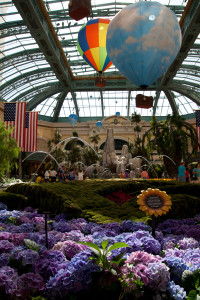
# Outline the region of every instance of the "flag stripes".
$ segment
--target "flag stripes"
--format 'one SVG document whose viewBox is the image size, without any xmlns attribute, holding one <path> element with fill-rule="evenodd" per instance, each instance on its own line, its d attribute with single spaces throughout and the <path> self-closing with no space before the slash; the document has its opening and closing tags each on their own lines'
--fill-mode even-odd
<svg viewBox="0 0 200 300">
<path fill-rule="evenodd" d="M 37 151 L 37 130 L 38 116 L 38 112 L 26 112 L 25 125 L 25 136 L 24 141 L 23 152 L 32 152 Z"/>
<path fill-rule="evenodd" d="M 23 152 L 32 152 L 37 151 L 37 130 L 38 116 L 38 112 L 26 112 L 26 102 L 19 102 L 13 103 L 15 102 L 5 103 L 4 106 L 4 120 L 5 126 L 8 130 L 12 128 L 11 137 L 15 139 L 17 141 L 18 147 L 20 147 L 21 148 Z"/>
<path fill-rule="evenodd" d="M 24 141 L 25 125 L 25 118 L 26 106 L 26 102 L 18 102 L 16 103 L 5 103 L 4 106 L 4 121 L 7 129 L 13 128 L 11 135 L 17 142 L 18 146 L 18 147 L 22 148 L 23 146 Z"/>
<path fill-rule="evenodd" d="M 200 110 L 196 110 L 195 112 L 196 120 L 196 129 L 198 137 L 198 143 L 200 143 Z M 198 151 L 200 151 L 200 147 L 198 145 L 197 150 Z"/>
</svg>

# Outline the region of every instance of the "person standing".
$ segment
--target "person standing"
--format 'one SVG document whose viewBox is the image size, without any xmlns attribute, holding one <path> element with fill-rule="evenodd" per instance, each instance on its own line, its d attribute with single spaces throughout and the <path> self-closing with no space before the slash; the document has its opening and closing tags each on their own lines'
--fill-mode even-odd
<svg viewBox="0 0 200 300">
<path fill-rule="evenodd" d="M 56 173 L 55 169 L 52 169 L 51 172 L 51 180 L 52 184 L 54 182 L 56 182 L 57 171 Z"/>
<path fill-rule="evenodd" d="M 60 182 L 64 182 L 65 180 L 65 170 L 64 166 L 62 166 L 59 171 L 59 180 Z"/>
<path fill-rule="evenodd" d="M 186 182 L 186 178 L 185 174 L 186 168 L 185 167 L 185 163 L 186 162 L 182 161 L 178 168 L 178 181 L 182 182 Z"/>
<path fill-rule="evenodd" d="M 200 163 L 197 164 L 197 165 L 193 170 L 194 177 L 198 178 L 197 179 L 197 183 L 200 183 Z"/>
<path fill-rule="evenodd" d="M 144 169 L 143 170 L 141 173 L 141 178 L 144 179 L 149 179 L 149 175 L 147 171 Z"/>
<path fill-rule="evenodd" d="M 44 178 L 45 182 L 49 182 L 49 172 L 50 171 L 46 170 L 44 176 Z"/>
<path fill-rule="evenodd" d="M 185 175 L 186 179 L 186 182 L 189 182 L 190 180 L 190 173 L 188 167 L 186 167 Z"/>
</svg>

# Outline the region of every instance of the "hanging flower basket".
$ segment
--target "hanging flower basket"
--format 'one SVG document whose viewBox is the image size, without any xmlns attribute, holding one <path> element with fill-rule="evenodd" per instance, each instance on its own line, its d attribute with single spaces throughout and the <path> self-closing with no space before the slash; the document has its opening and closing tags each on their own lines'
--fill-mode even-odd
<svg viewBox="0 0 200 300">
<path fill-rule="evenodd" d="M 95 79 L 95 85 L 98 87 L 105 87 L 106 83 L 106 80 L 101 76 L 97 76 Z"/>
<path fill-rule="evenodd" d="M 69 16 L 77 21 L 90 15 L 91 9 L 91 0 L 70 0 L 69 5 Z"/>
<path fill-rule="evenodd" d="M 136 94 L 136 107 L 139 108 L 145 108 L 147 109 L 152 107 L 153 105 L 153 97 L 151 96 L 146 96 L 142 94 L 138 94 L 137 96 Z"/>
</svg>

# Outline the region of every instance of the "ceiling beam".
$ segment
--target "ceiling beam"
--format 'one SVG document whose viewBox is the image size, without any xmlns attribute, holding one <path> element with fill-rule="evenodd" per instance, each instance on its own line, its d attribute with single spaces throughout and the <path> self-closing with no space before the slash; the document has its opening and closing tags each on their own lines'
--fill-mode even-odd
<svg viewBox="0 0 200 300">
<path fill-rule="evenodd" d="M 101 104 L 102 114 L 102 118 L 104 118 L 104 105 L 103 98 L 103 94 L 102 90 L 100 90 Z"/>
<path fill-rule="evenodd" d="M 22 101 L 26 101 L 30 102 L 32 98 L 44 92 L 51 91 L 58 93 L 62 92 L 63 90 L 63 88 L 58 85 L 60 84 L 50 83 L 52 84 L 48 84 L 48 88 L 46 84 L 42 85 L 38 86 L 40 87 L 35 87 L 31 89 L 26 90 L 24 93 L 18 94 L 18 96 L 13 99 L 12 102 Z"/>
<path fill-rule="evenodd" d="M 189 1 L 187 5 L 192 5 L 188 8 L 186 5 L 185 11 L 185 15 L 183 12 L 183 17 L 181 20 L 182 43 L 181 49 L 172 64 L 166 72 L 162 78 L 160 83 L 162 87 L 166 87 L 174 77 L 184 60 L 187 56 L 195 41 L 199 34 L 200 18 L 200 1 L 198 0 L 192 0 L 194 1 Z"/>
<path fill-rule="evenodd" d="M 168 86 L 168 90 L 169 89 L 173 91 L 177 92 L 187 97 L 193 101 L 199 106 L 200 106 L 200 101 L 199 94 L 195 93 L 196 92 L 192 89 L 181 84 L 181 83 L 179 84 L 171 84 Z"/>
<path fill-rule="evenodd" d="M 130 114 L 130 104 L 131 94 L 131 90 L 129 90 L 128 95 L 128 100 L 127 113 L 127 117 L 129 120 Z"/>
<path fill-rule="evenodd" d="M 28 111 L 32 111 L 35 108 L 42 102 L 46 99 L 58 93 L 58 90 L 50 88 L 46 88 L 48 89 L 38 95 L 35 96 L 31 101 L 27 103 L 26 108 Z"/>
<path fill-rule="evenodd" d="M 55 74 L 62 86 L 67 87 L 71 87 L 71 82 L 73 75 L 70 71 L 70 68 L 60 42 L 57 36 L 48 14 L 48 12 L 42 0 L 35 1 L 29 0 L 13 0 L 14 3 L 17 9 L 31 33 L 31 34 L 36 41 Z"/>
<path fill-rule="evenodd" d="M 56 101 L 57 99 L 57 102 L 54 113 L 53 118 L 53 122 L 58 122 L 58 118 L 61 108 L 66 97 L 68 93 L 68 91 L 64 91 L 57 97 Z"/>
<path fill-rule="evenodd" d="M 164 92 L 168 100 L 173 112 L 173 114 L 179 115 L 179 112 L 176 104 L 175 101 L 174 97 L 172 92 L 168 90 L 164 90 Z"/>
<path fill-rule="evenodd" d="M 156 96 L 154 98 L 153 112 L 153 116 L 155 116 L 158 103 L 159 98 L 161 93 L 161 91 L 156 91 Z"/>
<path fill-rule="evenodd" d="M 77 103 L 76 97 L 76 93 L 75 92 L 71 92 L 72 98 L 74 103 L 76 114 L 79 118 L 79 109 Z"/>
</svg>

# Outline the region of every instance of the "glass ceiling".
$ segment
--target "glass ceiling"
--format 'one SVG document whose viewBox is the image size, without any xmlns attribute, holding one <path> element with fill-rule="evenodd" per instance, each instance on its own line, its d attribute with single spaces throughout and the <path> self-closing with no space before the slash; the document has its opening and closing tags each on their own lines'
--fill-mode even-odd
<svg viewBox="0 0 200 300">
<path fill-rule="evenodd" d="M 119 1 L 92 0 L 92 11 L 89 17 L 76 21 L 69 17 L 68 8 L 69 1 L 43 0 L 21 0 L 30 8 L 30 1 L 35 7 L 39 18 L 44 18 L 44 8 L 48 14 L 46 18 L 52 25 L 50 41 L 59 48 L 55 35 L 60 44 L 68 66 L 68 70 L 71 76 L 69 89 L 64 89 L 50 62 L 45 55 L 43 49 L 35 37 L 34 29 L 30 29 L 29 25 L 17 5 L 13 4 L 19 1 L 0 0 L 0 80 L 0 101 L 27 101 L 30 110 L 40 111 L 40 119 L 52 121 L 62 121 L 72 113 L 78 114 L 79 121 L 94 120 L 99 120 L 119 112 L 121 116 L 130 117 L 132 113 L 137 112 L 144 117 L 159 116 L 166 116 L 176 110 L 182 115 L 192 115 L 195 109 L 199 109 L 200 101 L 200 86 L 199 82 L 200 70 L 200 36 L 199 32 L 200 24 L 200 16 L 194 20 L 189 21 L 188 16 L 192 16 L 196 7 L 200 11 L 199 0 L 193 0 L 190 8 L 186 12 L 187 0 L 161 0 L 157 1 L 173 10 L 181 24 L 181 28 L 184 35 L 182 47 L 185 52 L 179 56 L 181 63 L 178 68 L 174 62 L 175 72 L 169 73 L 171 77 L 164 89 L 158 85 L 145 90 L 140 90 L 125 79 L 121 80 L 122 74 L 112 65 L 105 73 L 107 80 L 112 79 L 113 86 L 107 85 L 103 88 L 97 88 L 94 84 L 94 79 L 97 74 L 81 57 L 77 49 L 77 38 L 79 30 L 88 20 L 99 17 L 112 19 L 122 8 L 137 1 L 131 0 Z M 135 98 L 138 93 L 154 97 L 154 106 L 150 109 L 142 109 L 136 108 Z M 195 28 L 199 28 L 194 40 L 188 47 L 187 42 Z M 125 80 L 128 87 L 119 88 Z M 45 30 L 40 35 L 45 35 Z M 181 17 L 184 12 L 185 18 Z"/>
</svg>

